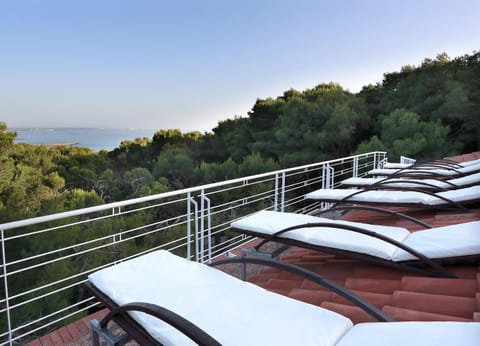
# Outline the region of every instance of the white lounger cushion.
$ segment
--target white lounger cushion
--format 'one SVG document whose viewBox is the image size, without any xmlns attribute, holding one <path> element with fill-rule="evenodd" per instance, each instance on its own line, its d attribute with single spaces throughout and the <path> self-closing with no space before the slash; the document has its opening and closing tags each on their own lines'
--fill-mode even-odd
<svg viewBox="0 0 480 346">
<path fill-rule="evenodd" d="M 455 346 L 480 345 L 480 323 L 444 322 L 390 322 L 386 323 L 364 323 L 355 325 L 341 340 L 337 345 L 342 346 L 362 345 L 375 346 L 433 346 L 442 345 Z"/>
<path fill-rule="evenodd" d="M 480 221 L 476 221 L 424 230 L 411 233 L 406 229 L 397 227 L 373 225 L 369 224 L 326 219 L 309 215 L 268 211 L 260 211 L 232 223 L 231 226 L 238 229 L 269 235 L 289 227 L 306 223 L 325 222 L 347 224 L 376 232 L 402 243 L 414 249 L 432 259 L 474 255 L 480 254 Z M 341 229 L 314 227 L 312 228 L 301 228 L 284 233 L 281 237 L 298 240 L 310 244 L 357 252 L 371 255 L 396 262 L 418 259 L 414 256 L 386 242 L 364 235 Z"/>
<path fill-rule="evenodd" d="M 431 206 L 446 204 L 446 201 L 426 193 L 412 191 L 371 190 L 354 196 L 347 201 L 356 202 L 365 202 L 393 204 L 415 204 Z M 442 196 L 456 202 L 459 202 L 475 200 L 480 198 L 480 186 L 471 186 L 473 187 L 462 188 L 443 192 L 435 193 L 439 196 Z M 352 194 L 360 190 L 357 189 L 319 189 L 306 195 L 306 199 L 324 200 L 328 201 L 335 200 L 339 201 Z"/>
<path fill-rule="evenodd" d="M 440 168 L 436 169 L 424 168 L 420 167 L 417 169 L 411 168 L 413 169 L 402 169 L 401 173 L 417 173 L 421 172 L 430 173 L 446 176 L 454 176 L 459 174 L 457 173 L 468 174 L 480 170 L 480 162 L 475 162 L 475 163 L 464 166 L 460 168 L 454 168 L 455 170 L 444 169 Z M 384 175 L 391 175 L 398 172 L 398 169 L 373 169 L 368 172 L 369 175 L 375 175 L 379 176 Z"/>
<path fill-rule="evenodd" d="M 186 260 L 161 250 L 150 253 L 91 274 L 88 279 L 98 288 L 119 305 L 134 302 L 149 302 L 171 310 L 195 324 L 213 337 L 223 345 L 333 345 L 352 327 L 352 321 L 336 313 L 273 293 L 247 282 L 241 281 L 214 268 Z M 155 338 L 165 345 L 193 345 L 190 339 L 157 319 L 141 313 L 132 313 L 133 317 Z"/>
<path fill-rule="evenodd" d="M 405 239 L 403 243 L 430 258 L 453 258 L 455 257 L 480 254 L 480 221 L 474 221 L 461 224 L 453 225 L 428 229 L 411 233 L 409 237 Z M 402 261 L 416 259 L 414 256 L 400 249 L 394 254 L 393 261 Z"/>
<path fill-rule="evenodd" d="M 342 229 L 315 227 L 313 228 L 302 228 L 287 232 L 280 236 L 286 238 L 293 239 L 314 245 L 323 246 L 367 254 L 386 259 L 392 259 L 397 249 L 397 247 L 378 239 Z M 264 234 L 269 235 L 289 227 L 301 224 L 322 222 L 333 223 L 337 223 L 365 228 L 368 226 L 368 230 L 376 232 L 398 241 L 403 242 L 411 233 L 404 228 L 374 225 L 368 225 L 352 222 L 333 220 L 308 215 L 291 213 L 285 213 L 269 211 L 261 211 L 234 222 L 231 225 L 232 227 Z"/>
<path fill-rule="evenodd" d="M 476 159 L 474 160 L 473 160 L 457 163 L 461 166 L 465 167 L 473 165 L 477 165 L 480 164 L 480 159 Z"/>
<path fill-rule="evenodd" d="M 444 181 L 437 180 L 431 179 L 413 179 L 397 178 L 387 179 L 389 180 L 384 182 L 389 186 L 401 188 L 428 188 L 427 186 L 414 183 L 417 182 L 429 184 L 435 187 L 449 189 L 456 188 L 450 184 L 453 184 L 458 187 L 467 186 L 475 184 L 480 183 L 480 173 L 475 173 L 463 177 L 451 179 Z M 341 184 L 347 185 L 358 186 L 368 186 L 385 180 L 385 178 L 349 178 L 342 181 Z M 406 182 L 406 180 L 410 180 L 413 182 Z"/>
<path fill-rule="evenodd" d="M 407 168 L 411 166 L 412 166 L 412 164 L 398 163 L 394 163 L 386 162 L 383 166 L 384 169 L 402 169 Z"/>
</svg>

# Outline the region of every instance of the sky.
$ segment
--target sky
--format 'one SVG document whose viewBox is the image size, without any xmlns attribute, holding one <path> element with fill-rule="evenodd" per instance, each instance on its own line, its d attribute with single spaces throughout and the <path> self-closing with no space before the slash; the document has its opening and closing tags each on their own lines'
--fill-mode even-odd
<svg viewBox="0 0 480 346">
<path fill-rule="evenodd" d="M 0 121 L 6 122 L 8 127 L 79 127 L 161 129 L 177 128 L 183 131 L 210 131 L 220 121 L 238 116 L 247 116 L 257 99 L 276 98 L 291 88 L 302 91 L 323 83 L 335 82 L 355 94 L 364 86 L 381 82 L 384 73 L 399 71 L 404 65 L 419 65 L 426 58 L 433 58 L 444 51 L 452 58 L 480 50 L 480 0 L 186 0 L 0 0 Z"/>
</svg>

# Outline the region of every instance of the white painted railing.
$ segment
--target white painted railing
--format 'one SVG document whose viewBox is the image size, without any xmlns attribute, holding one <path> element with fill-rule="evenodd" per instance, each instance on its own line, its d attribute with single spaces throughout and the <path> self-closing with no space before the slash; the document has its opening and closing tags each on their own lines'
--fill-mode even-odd
<svg viewBox="0 0 480 346">
<path fill-rule="evenodd" d="M 1 249 L 0 324 L 0 345 L 23 343 L 54 328 L 82 317 L 95 309 L 98 303 L 89 294 L 83 285 L 89 273 L 118 262 L 157 249 L 167 249 L 196 261 L 205 262 L 224 254 L 245 243 L 250 238 L 231 232 L 230 223 L 240 217 L 261 209 L 306 212 L 325 206 L 305 200 L 304 195 L 315 189 L 335 186 L 343 179 L 354 176 L 361 176 L 385 159 L 386 152 L 373 152 L 366 154 L 322 162 L 175 191 L 29 219 L 0 224 Z"/>
<path fill-rule="evenodd" d="M 416 159 L 411 158 L 404 156 L 400 156 L 400 163 L 405 164 L 414 164 L 416 163 Z"/>
</svg>

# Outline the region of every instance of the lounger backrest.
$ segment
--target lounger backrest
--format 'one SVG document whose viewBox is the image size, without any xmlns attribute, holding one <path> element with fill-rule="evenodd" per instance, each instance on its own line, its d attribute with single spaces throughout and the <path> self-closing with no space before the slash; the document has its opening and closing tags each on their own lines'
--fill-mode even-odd
<svg viewBox="0 0 480 346">
<path fill-rule="evenodd" d="M 468 322 L 391 322 L 387 323 L 364 323 L 355 325 L 340 341 L 336 346 L 356 346 L 360 345 L 377 346 L 467 346 L 480 345 L 480 323 Z"/>
<path fill-rule="evenodd" d="M 474 221 L 465 223 L 423 230 L 412 233 L 404 242 L 404 244 L 418 251 L 432 259 L 439 259 L 460 257 L 476 255 L 480 256 L 480 221 Z M 393 261 L 400 261 L 415 260 L 416 258 L 399 248 L 393 257 Z"/>
<path fill-rule="evenodd" d="M 462 202 L 475 201 L 480 199 L 480 185 L 476 185 L 470 187 L 452 190 L 442 192 L 438 192 L 436 195 L 446 198 L 454 202 Z M 435 205 L 444 204 L 445 202 L 440 199 L 430 195 L 429 205 Z"/>
<path fill-rule="evenodd" d="M 480 164 L 480 159 L 475 159 L 477 160 L 473 160 L 462 162 L 460 162 L 459 165 L 465 167 L 469 166 L 476 165 Z"/>
<path fill-rule="evenodd" d="M 480 183 L 480 173 L 474 173 L 462 177 L 450 179 L 448 181 L 453 184 L 457 186 L 467 186 Z"/>
</svg>

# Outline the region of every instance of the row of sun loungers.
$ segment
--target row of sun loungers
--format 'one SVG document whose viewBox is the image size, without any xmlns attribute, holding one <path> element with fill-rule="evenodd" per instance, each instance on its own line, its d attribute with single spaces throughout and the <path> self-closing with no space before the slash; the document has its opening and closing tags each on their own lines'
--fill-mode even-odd
<svg viewBox="0 0 480 346">
<path fill-rule="evenodd" d="M 402 345 L 480 345 L 480 322 L 393 322 L 380 311 L 344 288 L 322 278 L 313 279 L 356 303 L 381 322 L 353 324 L 351 320 L 337 313 L 273 293 L 257 286 L 240 280 L 212 267 L 183 259 L 165 251 L 156 251 L 98 271 L 89 276 L 88 287 L 112 311 L 101 321 L 92 321 L 93 345 L 99 345 L 99 336 L 113 344 L 122 343 L 131 337 L 143 345 L 293 345 Z M 476 263 L 480 260 L 480 221 L 426 229 L 413 232 L 401 227 L 383 226 L 329 219 L 316 216 L 264 210 L 239 219 L 231 224 L 232 229 L 243 234 L 251 235 L 264 239 L 251 254 L 260 253 L 263 245 L 270 241 L 311 249 L 429 276 L 455 277 L 441 265 L 461 262 Z M 394 169 L 393 179 L 371 178 L 372 185 L 363 189 L 322 189 L 307 194 L 306 198 L 320 201 L 377 204 L 438 208 L 455 206 L 461 208 L 480 199 L 480 172 L 480 160 L 459 164 L 443 160 Z M 242 257 L 222 262 L 252 263 L 281 266 L 280 262 Z M 110 321 L 116 321 L 128 335 L 120 338 L 112 336 L 107 328 Z M 367 180 L 358 180 L 359 185 L 368 186 Z M 430 178 L 420 180 L 421 175 Z"/>
<path fill-rule="evenodd" d="M 439 164 L 428 164 L 425 170 L 425 164 L 421 164 L 404 169 L 378 169 L 370 171 L 369 175 L 380 175 L 380 177 L 366 178 L 350 178 L 342 181 L 342 185 L 351 188 L 327 189 L 320 189 L 307 194 L 305 198 L 324 202 L 343 203 L 378 204 L 411 207 L 456 208 L 464 209 L 466 204 L 477 202 L 480 198 L 480 159 L 461 164 L 441 164 L 442 168 L 438 168 Z"/>
</svg>

